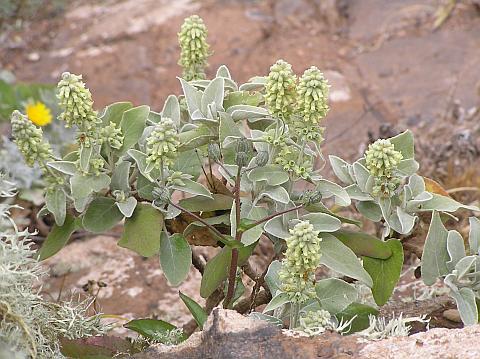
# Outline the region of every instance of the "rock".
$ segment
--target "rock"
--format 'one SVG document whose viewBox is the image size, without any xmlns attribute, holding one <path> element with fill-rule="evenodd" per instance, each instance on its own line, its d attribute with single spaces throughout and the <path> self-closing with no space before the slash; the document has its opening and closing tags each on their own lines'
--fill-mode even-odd
<svg viewBox="0 0 480 359">
<path fill-rule="evenodd" d="M 443 312 L 443 317 L 444 317 L 449 320 L 455 322 L 460 323 L 462 322 L 459 311 L 456 309 L 448 309 Z"/>
<path fill-rule="evenodd" d="M 281 359 L 340 358 L 357 358 L 358 351 L 365 344 L 357 343 L 356 336 L 343 337 L 336 333 L 329 332 L 317 337 L 301 336 L 288 331 L 284 331 L 272 324 L 243 316 L 233 311 L 216 308 L 208 320 L 203 331 L 194 334 L 184 343 L 175 347 L 170 347 L 163 345 L 154 345 L 145 352 L 135 355 L 134 358 L 141 359 L 158 359 L 162 358 L 175 359 L 199 359 L 210 358 L 235 359 L 239 358 L 246 359 L 269 358 Z"/>
</svg>

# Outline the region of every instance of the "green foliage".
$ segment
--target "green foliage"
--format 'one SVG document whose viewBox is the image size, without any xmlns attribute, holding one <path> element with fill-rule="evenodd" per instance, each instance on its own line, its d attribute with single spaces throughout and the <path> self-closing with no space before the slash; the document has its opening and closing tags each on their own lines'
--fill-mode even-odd
<svg viewBox="0 0 480 359">
<path fill-rule="evenodd" d="M 259 241 L 271 240 L 279 253 L 286 246 L 283 262 L 273 261 L 265 278 L 273 298 L 266 308 L 278 320 L 290 315 L 290 326 L 316 328 L 312 320 L 330 317 L 334 330 L 338 330 L 358 312 L 359 318 L 352 321 L 354 328 L 363 327 L 366 314 L 373 310 L 354 304 L 359 297 L 356 288 L 340 279 L 324 278 L 317 281 L 314 273 L 321 265 L 366 285 L 380 306 L 387 302 L 399 277 L 403 261 L 401 243 L 392 237 L 413 232 L 419 212 L 434 211 L 453 212 L 460 208 L 478 209 L 428 191 L 423 178 L 416 173 L 419 167 L 414 158 L 414 138 L 410 131 L 374 143 L 361 158 L 351 164 L 335 156 L 330 156 L 330 164 L 343 186 L 324 178 L 321 145 L 324 133 L 323 121 L 329 110 L 327 81 L 319 69 L 311 67 L 298 79 L 291 65 L 283 61 L 273 64 L 267 77 L 255 76 L 247 83 L 237 84 L 226 66 L 220 66 L 211 79 L 204 72 L 210 50 L 206 42 L 206 27 L 197 15 L 186 19 L 179 35 L 184 76 L 179 79 L 183 94 L 168 96 L 160 111 L 145 105 L 135 107 L 129 102 L 113 103 L 98 113 L 93 107 L 93 97 L 79 75 L 63 74 L 58 86 L 58 98 L 65 124 L 77 127 L 77 140 L 72 152 L 60 159 L 52 155 L 39 130 L 17 111 L 12 118 L 16 141 L 30 164 L 40 163 L 47 179 L 45 212 L 52 213 L 57 223 L 40 252 L 42 259 L 58 252 L 81 223 L 85 230 L 97 233 L 107 230 L 125 218 L 125 223 L 119 245 L 146 257 L 158 255 L 164 274 L 171 285 L 178 286 L 187 277 L 192 261 L 192 245 L 209 245 L 222 247 L 204 268 L 198 261 L 193 263 L 203 272 L 200 293 L 204 299 L 219 291 L 225 291 L 224 307 L 230 307 L 243 294 L 242 269 Z M 476 255 L 480 241 L 478 226 L 472 222 L 471 246 L 477 251 L 464 256 L 457 236 L 439 227 L 436 214 L 427 240 L 422 268 L 426 283 L 431 285 L 437 276 L 444 276 L 468 323 L 475 321 L 473 295 L 476 289 L 459 285 L 460 281 L 474 276 L 470 257 Z M 382 238 L 344 228 L 346 223 L 361 227 L 362 221 L 337 215 L 338 209 L 353 204 L 364 219 L 383 224 Z M 132 322 L 129 326 L 154 341 L 173 340 L 169 333 L 175 330 L 159 321 Z M 196 303 L 181 295 L 199 325 L 203 325 L 206 315 Z M 332 316 L 344 313 L 337 324 Z M 310 188 L 299 193 L 297 188 Z"/>
<path fill-rule="evenodd" d="M 200 329 L 203 329 L 203 326 L 206 321 L 208 316 L 206 312 L 204 310 L 199 304 L 189 297 L 181 292 L 179 292 L 179 295 L 181 299 L 187 307 L 191 313 Z"/>
</svg>

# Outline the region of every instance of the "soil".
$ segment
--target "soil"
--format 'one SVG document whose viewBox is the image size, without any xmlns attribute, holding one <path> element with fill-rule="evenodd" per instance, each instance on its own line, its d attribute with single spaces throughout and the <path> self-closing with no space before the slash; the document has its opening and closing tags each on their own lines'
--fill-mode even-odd
<svg viewBox="0 0 480 359">
<path fill-rule="evenodd" d="M 456 101 L 465 111 L 470 111 L 480 104 L 480 74 L 477 69 L 480 58 L 480 12 L 474 1 L 459 2 L 449 19 L 436 32 L 432 29 L 438 2 L 433 0 L 326 0 L 280 0 L 276 1 L 232 0 L 176 1 L 160 0 L 72 1 L 62 15 L 30 22 L 21 29 L 5 31 L 0 37 L 0 67 L 10 70 L 22 81 L 56 83 L 63 70 L 82 74 L 92 92 L 98 109 L 112 102 L 129 100 L 137 105 L 148 104 L 155 110 L 161 110 L 165 98 L 171 93 L 180 93 L 178 57 L 177 32 L 184 18 L 196 12 L 203 18 L 209 29 L 209 42 L 214 52 L 210 59 L 209 75 L 213 75 L 220 64 L 227 64 L 237 82 L 246 82 L 251 76 L 267 74 L 270 65 L 279 58 L 289 61 L 298 74 L 313 64 L 323 70 L 331 85 L 331 110 L 326 121 L 327 137 L 323 147 L 326 154 L 334 153 L 348 160 L 354 160 L 364 149 L 370 132 L 376 137 L 379 127 L 411 127 L 424 144 L 437 139 L 429 129 L 448 122 L 451 104 Z M 181 325 L 189 320 L 188 311 L 178 299 L 178 289 L 198 301 L 199 275 L 193 268 L 187 281 L 179 288 L 170 288 L 161 274 L 157 258 L 144 259 L 115 246 L 115 237 L 100 236 L 72 243 L 58 256 L 47 262 L 54 276 L 45 282 L 45 291 L 56 297 L 62 287 L 63 295 L 73 289 L 81 289 L 89 280 L 106 282 L 108 287 L 100 289 L 98 303 L 104 312 L 130 318 L 154 315 Z M 415 282 L 411 273 L 407 285 Z"/>
</svg>

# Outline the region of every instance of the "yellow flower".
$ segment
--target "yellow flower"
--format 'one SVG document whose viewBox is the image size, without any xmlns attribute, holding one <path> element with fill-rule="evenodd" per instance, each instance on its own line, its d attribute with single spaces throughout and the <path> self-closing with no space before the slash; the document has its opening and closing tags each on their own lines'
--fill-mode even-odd
<svg viewBox="0 0 480 359">
<path fill-rule="evenodd" d="M 41 102 L 38 101 L 27 104 L 25 109 L 28 117 L 35 125 L 40 126 L 44 126 L 52 122 L 52 115 L 50 109 Z"/>
</svg>

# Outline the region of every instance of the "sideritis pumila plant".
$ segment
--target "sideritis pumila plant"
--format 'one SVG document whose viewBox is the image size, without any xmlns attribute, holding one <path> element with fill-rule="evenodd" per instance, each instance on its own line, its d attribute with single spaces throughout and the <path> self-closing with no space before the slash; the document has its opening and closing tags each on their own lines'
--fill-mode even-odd
<svg viewBox="0 0 480 359">
<path fill-rule="evenodd" d="M 329 156 L 329 163 L 342 185 L 326 179 L 321 144 L 326 134 L 324 120 L 330 110 L 328 81 L 320 69 L 314 66 L 298 74 L 287 61 L 279 60 L 266 70 L 266 76 L 255 76 L 245 83 L 238 85 L 225 65 L 212 72 L 207 69 L 209 47 L 206 41 L 207 27 L 197 15 L 186 19 L 179 33 L 180 62 L 184 72 L 180 81 L 181 95 L 169 95 L 161 109 L 143 105 L 134 107 L 130 102 L 117 102 L 95 112 L 92 97 L 80 75 L 64 74 L 59 83 L 59 100 L 63 111 L 61 119 L 78 130 L 76 149 L 59 159 L 46 153 L 34 159 L 45 162 L 45 175 L 55 177 L 58 184 L 46 192 L 45 210 L 55 218 L 56 223 L 40 252 L 41 260 L 55 254 L 65 243 L 74 231 L 81 229 L 100 234 L 123 221 L 123 235 L 117 244 L 145 257 L 158 256 L 165 276 L 173 287 L 185 281 L 192 264 L 202 273 L 200 295 L 210 303 L 207 311 L 188 297 L 180 295 L 195 316 L 195 325 L 202 326 L 213 304 L 244 311 L 265 304 L 264 317 L 289 322 L 291 328 L 312 327 L 310 319 L 330 314 L 332 323 L 341 323 L 346 311 L 353 316 L 362 306 L 355 286 L 341 279 L 347 277 L 370 288 L 377 305 L 384 305 L 388 301 L 399 278 L 403 260 L 403 250 L 397 235 L 411 233 L 415 226 L 418 212 L 433 211 L 453 212 L 464 206 L 450 198 L 428 191 L 423 178 L 417 174 L 419 166 L 414 157 L 414 140 L 411 131 L 374 143 L 361 158 L 351 164 L 336 156 Z M 280 261 L 272 261 L 265 276 L 248 270 L 250 257 L 260 241 L 272 241 Z M 359 221 L 338 214 L 338 210 L 352 205 L 365 220 L 381 223 L 384 230 L 380 239 L 363 232 Z M 217 253 L 204 266 L 194 247 L 202 245 L 218 247 Z M 318 269 L 327 267 L 341 277 L 321 276 Z M 253 289 L 244 287 L 245 276 L 250 276 L 255 284 Z M 25 143 L 24 133 L 20 131 L 13 134 L 19 144 Z M 332 301 L 328 299 L 332 292 L 342 300 Z M 20 114 L 12 116 L 13 124 Z"/>
</svg>

